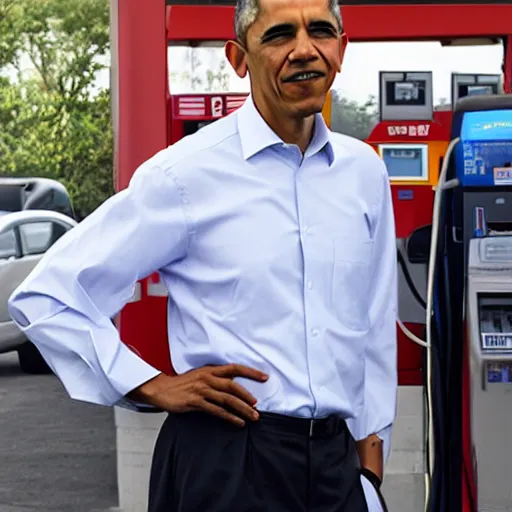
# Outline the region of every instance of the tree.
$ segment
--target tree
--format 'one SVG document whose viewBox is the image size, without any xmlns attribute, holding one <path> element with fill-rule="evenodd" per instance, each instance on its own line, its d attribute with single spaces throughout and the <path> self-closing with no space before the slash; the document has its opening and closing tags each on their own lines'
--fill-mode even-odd
<svg viewBox="0 0 512 512">
<path fill-rule="evenodd" d="M 12 63 L 16 67 L 19 74 L 23 76 L 23 69 L 20 61 L 22 56 L 28 57 L 37 76 L 46 90 L 56 92 L 67 101 L 79 100 L 89 95 L 98 72 L 107 66 L 107 61 L 102 62 L 109 48 L 109 8 L 107 0 L 39 0 L 35 2 L 31 0 L 20 0 L 18 13 L 20 29 L 21 48 Z"/>
<path fill-rule="evenodd" d="M 109 90 L 93 90 L 98 71 L 107 66 L 107 56 L 109 47 L 109 0 L 18 0 L 14 3 L 9 0 L 1 0 L 0 25 L 16 27 L 10 35 L 0 30 L 0 50 L 11 44 L 13 49 L 0 51 L 0 63 L 4 71 L 14 69 L 16 74 L 0 82 L 0 172 L 4 174 L 49 177 L 57 179 L 67 187 L 78 211 L 86 215 L 113 193 L 112 135 Z M 29 72 L 24 68 L 26 59 L 29 63 Z"/>
<path fill-rule="evenodd" d="M 227 72 L 227 65 L 225 60 L 222 60 L 219 65 L 217 72 L 210 70 L 206 71 L 207 86 L 206 90 L 210 92 L 213 91 L 229 91 L 229 82 L 230 76 Z"/>
<path fill-rule="evenodd" d="M 189 82 L 190 87 L 192 91 L 196 91 L 203 83 L 203 79 L 199 76 L 199 70 L 201 66 L 201 61 L 199 57 L 198 53 L 195 48 L 192 47 L 187 49 L 187 53 L 186 60 L 188 62 L 190 69 L 183 74 L 183 79 Z"/>
<path fill-rule="evenodd" d="M 379 116 L 377 102 L 375 96 L 370 96 L 364 104 L 360 104 L 355 101 L 343 97 L 335 91 L 332 97 L 332 127 L 333 131 L 339 132 L 362 140 L 366 139 L 379 121 Z"/>
<path fill-rule="evenodd" d="M 224 57 L 219 58 L 218 53 L 213 49 L 206 50 L 213 63 L 208 67 L 204 66 L 201 58 L 198 52 L 204 52 L 205 48 L 188 48 L 185 55 L 185 71 L 179 72 L 175 71 L 170 74 L 171 82 L 178 83 L 182 85 L 194 92 L 207 91 L 205 92 L 225 91 L 229 91 L 230 74 Z M 203 58 L 207 55 L 203 54 Z"/>
</svg>

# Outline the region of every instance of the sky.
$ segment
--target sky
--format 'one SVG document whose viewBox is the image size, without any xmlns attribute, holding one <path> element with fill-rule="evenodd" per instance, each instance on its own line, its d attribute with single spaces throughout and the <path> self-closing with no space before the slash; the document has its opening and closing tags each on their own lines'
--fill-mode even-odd
<svg viewBox="0 0 512 512">
<path fill-rule="evenodd" d="M 433 71 L 434 101 L 445 98 L 450 102 L 451 72 L 464 73 L 501 74 L 503 51 L 501 45 L 458 47 L 442 47 L 438 42 L 413 42 L 409 43 L 396 42 L 392 43 L 349 43 L 342 71 L 336 78 L 333 88 L 341 92 L 345 97 L 363 103 L 371 93 L 377 97 L 379 71 Z M 202 48 L 197 50 L 199 59 L 202 63 L 201 70 L 203 74 L 207 68 L 217 69 L 224 53 L 221 48 Z M 169 50 L 171 71 L 179 71 L 187 68 L 186 49 L 175 47 Z M 231 92 L 248 92 L 248 80 L 242 81 L 231 72 L 230 87 Z M 173 81 L 170 90 L 176 93 L 191 92 L 188 81 L 181 83 Z M 200 88 L 195 92 L 204 92 Z"/>
<path fill-rule="evenodd" d="M 503 56 L 502 45 L 455 47 L 442 47 L 438 42 L 390 42 L 388 43 L 349 43 L 346 53 L 342 71 L 336 78 L 333 88 L 349 99 L 364 103 L 370 95 L 378 96 L 379 71 L 433 71 L 434 101 L 436 104 L 440 98 L 445 98 L 449 104 L 451 93 L 451 72 L 462 73 L 500 74 Z M 207 69 L 217 70 L 224 56 L 222 47 L 206 47 L 195 50 L 201 64 L 198 73 L 204 77 Z M 190 62 L 187 58 L 190 49 L 185 47 L 169 47 L 169 71 L 181 73 L 189 68 Z M 248 80 L 240 80 L 227 64 L 226 70 L 230 72 L 230 92 L 247 92 L 249 88 Z M 192 92 L 189 81 L 180 81 L 172 80 L 170 85 L 173 93 L 205 92 L 203 87 Z M 107 68 L 98 75 L 97 86 L 101 88 L 109 86 L 109 72 Z"/>
</svg>

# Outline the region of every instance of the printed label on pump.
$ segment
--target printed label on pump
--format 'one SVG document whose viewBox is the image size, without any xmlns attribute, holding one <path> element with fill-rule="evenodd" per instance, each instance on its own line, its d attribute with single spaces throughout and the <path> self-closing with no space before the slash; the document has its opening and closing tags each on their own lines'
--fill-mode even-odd
<svg viewBox="0 0 512 512">
<path fill-rule="evenodd" d="M 486 364 L 487 383 L 495 383 L 512 384 L 512 365 L 508 362 L 503 362 L 491 362 Z"/>
<path fill-rule="evenodd" d="M 500 383 L 503 381 L 503 377 L 501 365 L 498 363 L 492 363 L 487 365 L 487 382 L 490 383 Z"/>
<path fill-rule="evenodd" d="M 499 351 L 504 350 L 508 350 L 512 349 L 512 333 L 508 334 L 482 333 L 482 350 L 495 350 Z"/>
<path fill-rule="evenodd" d="M 508 185 L 512 184 L 512 170 L 511 166 L 506 168 L 494 168 L 493 173 L 494 171 L 494 185 Z"/>
<path fill-rule="evenodd" d="M 222 117 L 223 113 L 223 101 L 222 97 L 216 96 L 215 96 L 211 98 L 211 113 L 212 117 L 217 118 Z"/>
</svg>

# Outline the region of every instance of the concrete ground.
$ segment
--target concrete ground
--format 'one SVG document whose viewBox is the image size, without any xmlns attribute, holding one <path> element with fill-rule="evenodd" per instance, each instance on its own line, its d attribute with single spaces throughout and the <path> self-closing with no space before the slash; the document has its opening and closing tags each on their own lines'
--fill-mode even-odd
<svg viewBox="0 0 512 512">
<path fill-rule="evenodd" d="M 106 512 L 117 505 L 116 446 L 114 417 L 112 409 L 76 402 L 69 399 L 59 381 L 53 376 L 24 375 L 18 367 L 17 354 L 0 355 L 0 512 Z"/>
<path fill-rule="evenodd" d="M 0 512 L 115 512 L 118 504 L 115 421 L 113 409 L 71 401 L 55 376 L 35 376 L 22 374 L 16 354 L 0 355 Z M 421 389 L 402 388 L 400 399 L 400 418 L 394 430 L 393 452 L 385 472 L 384 493 L 391 512 L 421 512 L 423 508 L 423 477 L 421 439 Z M 140 500 L 146 496 L 146 484 L 140 480 L 147 477 L 154 435 L 140 437 L 142 431 L 135 429 L 128 421 L 125 434 L 131 432 L 136 438 L 126 438 L 121 455 L 121 467 L 130 478 L 125 480 L 124 501 L 135 496 Z M 137 414 L 132 421 L 142 422 L 142 416 Z M 137 505 L 134 510 L 142 512 L 143 506 Z M 125 506 L 125 512 L 132 509 Z"/>
</svg>

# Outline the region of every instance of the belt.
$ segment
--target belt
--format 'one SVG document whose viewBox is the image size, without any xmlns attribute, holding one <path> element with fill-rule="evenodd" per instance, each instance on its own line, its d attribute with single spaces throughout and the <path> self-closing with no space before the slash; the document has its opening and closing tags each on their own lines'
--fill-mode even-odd
<svg viewBox="0 0 512 512">
<path fill-rule="evenodd" d="M 314 419 L 295 417 L 272 413 L 264 412 L 260 412 L 260 418 L 259 422 L 277 427 L 285 431 L 294 433 L 300 436 L 312 438 L 326 438 L 333 437 L 343 432 L 349 431 L 344 419 L 338 416 L 333 415 L 323 418 Z"/>
</svg>

